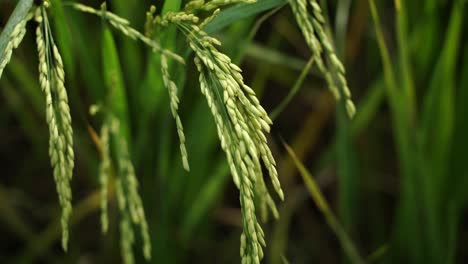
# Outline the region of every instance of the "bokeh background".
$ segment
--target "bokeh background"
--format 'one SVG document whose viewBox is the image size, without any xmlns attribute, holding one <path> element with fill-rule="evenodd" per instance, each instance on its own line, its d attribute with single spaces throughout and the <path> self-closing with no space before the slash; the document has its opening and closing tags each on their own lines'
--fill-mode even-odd
<svg viewBox="0 0 468 264">
<path fill-rule="evenodd" d="M 296 92 L 291 92 L 311 55 L 285 0 L 257 0 L 264 3 L 263 9 L 257 4 L 237 12 L 225 27 L 213 26 L 212 33 L 223 42 L 221 50 L 242 66 L 246 82 L 252 86 L 269 113 L 291 98 L 276 118 L 269 140 L 287 199 L 278 203 L 281 219 L 265 223 L 267 245 L 264 263 L 352 263 L 345 248 L 351 246 L 368 263 L 468 263 L 466 240 L 468 236 L 468 154 L 468 17 L 467 0 L 375 1 L 375 11 L 368 0 L 343 0 L 321 1 L 338 54 L 347 67 L 347 77 L 358 112 L 353 120 L 348 120 L 341 104 L 336 102 L 315 67 L 310 70 Z M 44 98 L 39 87 L 34 22 L 29 23 L 26 37 L 0 80 L 0 263 L 120 263 L 118 219 L 115 197 L 110 193 L 110 232 L 106 235 L 100 234 L 98 169 L 99 154 L 93 141 L 94 132 L 99 130 L 102 121 L 88 114 L 89 107 L 104 100 L 105 90 L 101 44 L 102 30 L 100 19 L 61 6 L 59 0 L 53 0 L 50 16 L 55 37 L 63 55 L 75 134 L 76 166 L 72 183 L 74 211 L 72 219 L 69 251 L 66 255 L 60 248 L 59 206 L 48 155 L 48 130 L 45 120 Z M 186 66 L 170 67 L 181 92 L 180 112 L 185 128 L 191 172 L 182 169 L 175 126 L 170 113 L 167 90 L 162 85 L 157 56 L 142 45 L 113 31 L 117 43 L 130 116 L 131 151 L 150 228 L 153 250 L 151 263 L 239 263 L 239 241 L 241 226 L 238 192 L 230 177 L 224 155 L 220 149 L 213 120 L 198 85 L 196 72 L 190 55 Z M 108 5 L 110 10 L 130 20 L 137 29 L 143 30 L 146 12 L 152 3 L 162 10 L 165 1 L 109 0 Z M 304 181 L 312 179 L 318 184 L 341 228 L 349 239 L 343 242 L 315 202 Z M 188 48 L 183 35 L 170 32 L 156 35 L 164 46 L 185 56 Z M 0 0 L 0 26 L 4 26 L 17 2 Z M 177 10 L 181 1 L 171 1 L 164 10 Z M 138 240 L 135 250 L 138 263 L 144 263 Z M 295 162 L 285 149 L 283 142 L 291 146 L 297 158 Z M 298 172 L 298 161 L 303 164 L 310 175 Z M 100 1 L 80 1 L 99 9 Z"/>
</svg>

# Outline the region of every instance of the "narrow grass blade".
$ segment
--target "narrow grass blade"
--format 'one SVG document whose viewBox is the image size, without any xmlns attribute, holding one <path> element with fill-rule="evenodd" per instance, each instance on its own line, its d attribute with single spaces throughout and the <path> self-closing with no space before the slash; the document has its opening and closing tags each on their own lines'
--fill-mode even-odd
<svg viewBox="0 0 468 264">
<path fill-rule="evenodd" d="M 413 77 L 413 72 L 411 66 L 411 59 L 408 45 L 409 41 L 407 35 L 408 27 L 406 3 L 403 0 L 397 7 L 396 17 L 397 39 L 399 53 L 400 71 L 402 77 L 403 91 L 405 97 L 401 99 L 406 101 L 408 111 L 408 115 L 410 115 L 410 119 L 413 119 L 415 114 L 415 91 Z"/>
<path fill-rule="evenodd" d="M 360 180 L 357 171 L 357 159 L 352 141 L 353 137 L 351 131 L 353 122 L 348 117 L 346 109 L 346 105 L 343 100 L 338 100 L 336 107 L 336 122 L 337 126 L 336 143 L 336 153 L 338 184 L 338 215 L 345 230 L 350 233 L 356 228 L 356 216 L 360 214 L 359 209 L 359 184 Z M 340 0 L 338 2 L 335 20 L 335 39 L 334 43 L 338 57 L 345 63 L 345 49 L 347 41 L 347 32 L 349 15 L 351 4 L 351 0 Z"/>
<path fill-rule="evenodd" d="M 262 61 L 279 66 L 292 69 L 298 71 L 302 71 L 307 64 L 307 61 L 288 55 L 271 48 L 270 45 L 266 46 L 256 43 L 252 43 L 246 47 L 246 55 L 253 59 Z"/>
<path fill-rule="evenodd" d="M 276 108 L 271 112 L 270 116 L 272 120 L 275 120 L 278 116 L 286 107 L 294 97 L 302 86 L 303 82 L 304 82 L 306 77 L 309 72 L 312 65 L 313 65 L 314 57 L 312 56 L 309 60 L 306 65 L 301 72 L 293 87 L 288 94 Z"/>
<path fill-rule="evenodd" d="M 340 0 L 337 4 L 337 9 L 335 19 L 335 38 L 336 48 L 338 55 L 342 58 L 344 54 L 348 29 L 348 24 L 349 14 L 351 6 L 351 0 Z"/>
<path fill-rule="evenodd" d="M 384 244 L 378 248 L 373 252 L 366 258 L 366 263 L 374 263 L 382 259 L 382 258 L 389 250 L 389 246 L 388 244 Z"/>
<path fill-rule="evenodd" d="M 468 46 L 465 46 L 463 59 L 464 63 L 461 69 L 462 76 L 461 76 L 457 86 L 458 90 L 456 101 L 456 115 L 454 137 L 452 141 L 452 148 L 450 162 L 451 160 L 451 171 L 449 174 L 452 178 L 451 183 L 447 190 L 451 190 L 455 200 L 462 205 L 466 205 L 468 201 L 468 193 L 466 190 L 466 186 L 468 186 L 468 166 L 466 166 L 466 146 L 468 146 L 468 137 L 466 136 L 468 133 L 468 107 L 466 107 L 466 102 L 468 102 L 468 74 L 462 74 L 468 72 Z"/>
<path fill-rule="evenodd" d="M 424 227 L 420 223 L 422 215 L 421 207 L 417 205 L 422 203 L 421 196 L 417 196 L 417 180 L 416 167 L 418 163 L 415 143 L 412 139 L 413 137 L 408 115 L 408 110 L 405 97 L 405 93 L 397 89 L 397 82 L 387 46 L 385 42 L 376 6 L 373 0 L 369 0 L 369 4 L 381 57 L 385 80 L 386 96 L 390 106 L 392 119 L 393 131 L 395 139 L 402 180 L 402 192 L 397 211 L 397 222 L 395 226 L 395 243 L 399 248 L 395 250 L 401 255 L 408 255 L 412 262 L 421 262 L 422 256 L 425 241 L 422 237 Z"/>
<path fill-rule="evenodd" d="M 286 4 L 283 4 L 268 12 L 258 19 L 256 21 L 252 28 L 251 28 L 247 38 L 244 40 L 239 49 L 238 55 L 236 56 L 234 60 L 236 64 L 240 64 L 241 63 L 241 59 L 244 57 L 247 46 L 252 43 L 258 31 L 265 21 L 266 21 L 275 14 L 282 9 L 285 5 Z"/>
<path fill-rule="evenodd" d="M 462 34 L 462 27 L 464 4 L 460 1 L 456 1 L 453 5 L 450 21 L 444 45 L 438 61 L 434 70 L 432 81 L 424 101 L 422 117 L 421 138 L 422 157 L 420 166 L 422 174 L 426 176 L 425 185 L 426 202 L 429 228 L 428 233 L 430 237 L 428 245 L 430 251 L 429 258 L 434 260 L 434 263 L 443 262 L 447 251 L 446 246 L 448 239 L 444 217 L 448 214 L 446 201 L 451 200 L 451 193 L 448 187 L 452 179 L 448 175 L 450 157 L 455 121 L 455 76 L 459 45 Z M 426 167 L 427 163 L 431 164 L 430 168 Z"/>
<path fill-rule="evenodd" d="M 66 17 L 62 3 L 62 0 L 53 0 L 51 5 L 53 13 L 53 23 L 56 34 L 55 35 L 57 39 L 57 43 L 60 49 L 64 62 L 65 66 L 67 70 L 67 75 L 72 82 L 75 78 L 75 59 L 73 50 L 73 46 L 70 28 L 67 17 Z"/>
<path fill-rule="evenodd" d="M 107 89 L 106 104 L 109 108 L 108 110 L 119 120 L 119 130 L 129 144 L 130 135 L 129 126 L 128 106 L 126 93 L 118 54 L 114 39 L 110 30 L 107 25 L 103 24 L 102 51 L 102 58 L 104 78 Z"/>
<path fill-rule="evenodd" d="M 363 259 L 359 254 L 355 246 L 340 223 L 338 221 L 336 217 L 330 208 L 325 198 L 319 188 L 313 177 L 310 173 L 296 156 L 293 150 L 285 143 L 283 143 L 289 155 L 293 160 L 303 179 L 311 197 L 314 201 L 316 205 L 321 212 L 324 216 L 328 224 L 333 231 L 337 237 L 345 253 L 351 262 L 357 264 L 365 263 Z"/>
<path fill-rule="evenodd" d="M 336 124 L 337 122 L 337 143 L 336 148 L 337 154 L 336 158 L 337 162 L 338 192 L 338 210 L 339 214 L 338 215 L 344 228 L 348 232 L 352 232 L 355 228 L 356 220 L 356 216 L 359 215 L 359 185 L 360 180 L 357 171 L 357 157 L 352 142 L 352 138 L 351 127 L 352 123 L 349 119 L 346 111 L 346 107 L 343 101 L 339 101 L 337 104 Z"/>
</svg>

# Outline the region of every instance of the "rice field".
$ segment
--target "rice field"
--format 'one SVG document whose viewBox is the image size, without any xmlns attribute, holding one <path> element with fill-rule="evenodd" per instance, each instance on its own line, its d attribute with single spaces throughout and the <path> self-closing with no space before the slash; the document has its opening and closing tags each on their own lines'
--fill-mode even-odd
<svg viewBox="0 0 468 264">
<path fill-rule="evenodd" d="M 468 101 L 468 2 L 464 0 L 388 1 L 364 0 L 186 0 L 149 1 L 5 0 L 0 5 L 0 263 L 383 263 L 466 263 L 468 180 L 467 157 L 462 150 L 468 147 L 468 113 L 463 102 Z"/>
</svg>

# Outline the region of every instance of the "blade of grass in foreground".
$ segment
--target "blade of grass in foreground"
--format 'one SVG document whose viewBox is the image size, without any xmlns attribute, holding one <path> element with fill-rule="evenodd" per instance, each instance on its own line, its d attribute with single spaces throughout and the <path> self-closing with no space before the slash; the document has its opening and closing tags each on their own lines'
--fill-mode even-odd
<svg viewBox="0 0 468 264">
<path fill-rule="evenodd" d="M 425 244 L 427 241 L 422 238 L 424 227 L 421 223 L 425 223 L 423 220 L 423 213 L 419 205 L 423 203 L 420 196 L 417 195 L 417 179 L 416 168 L 418 161 L 412 134 L 414 129 L 410 125 L 408 113 L 407 99 L 405 97 L 407 93 L 397 89 L 398 87 L 390 56 L 383 34 L 378 13 L 374 0 L 369 0 L 370 8 L 381 57 L 385 81 L 385 86 L 386 96 L 390 106 L 392 121 L 392 127 L 396 145 L 401 174 L 401 193 L 397 210 L 397 221 L 394 232 L 395 245 L 398 246 L 394 255 L 397 259 L 409 257 L 409 260 L 413 263 L 422 263 Z"/>
<path fill-rule="evenodd" d="M 363 258 L 359 254 L 355 246 L 343 228 L 330 208 L 326 200 L 317 184 L 309 171 L 305 167 L 301 161 L 297 158 L 293 150 L 285 142 L 283 144 L 299 171 L 305 183 L 311 197 L 314 201 L 318 208 L 324 216 L 327 223 L 333 231 L 337 237 L 345 253 L 351 262 L 355 264 L 363 264 L 364 262 Z"/>
<path fill-rule="evenodd" d="M 336 149 L 337 173 L 338 181 L 338 215 L 345 230 L 350 234 L 355 229 L 356 217 L 359 213 L 359 177 L 357 171 L 357 158 L 353 144 L 353 137 L 351 132 L 352 126 L 352 121 L 348 117 L 345 104 L 343 100 L 339 100 L 336 105 L 336 121 L 337 127 L 336 138 L 337 142 Z M 337 54 L 340 60 L 346 65 L 345 59 L 346 35 L 351 2 L 350 0 L 338 0 L 335 22 L 335 28 L 336 32 L 334 40 L 332 44 L 336 47 Z"/>
<path fill-rule="evenodd" d="M 464 5 L 461 1 L 456 1 L 453 5 L 450 21 L 445 38 L 444 45 L 434 71 L 432 81 L 424 100 L 422 117 L 421 142 L 422 154 L 420 167 L 421 173 L 426 178 L 425 182 L 427 207 L 430 241 L 429 248 L 429 256 L 433 263 L 440 263 L 444 261 L 447 250 L 445 246 L 448 240 L 445 219 L 449 213 L 446 201 L 451 200 L 452 196 L 448 186 L 453 177 L 447 177 L 448 173 L 455 118 L 455 77 L 459 45 L 462 33 L 463 9 Z M 430 170 L 426 164 L 431 164 Z"/>
</svg>

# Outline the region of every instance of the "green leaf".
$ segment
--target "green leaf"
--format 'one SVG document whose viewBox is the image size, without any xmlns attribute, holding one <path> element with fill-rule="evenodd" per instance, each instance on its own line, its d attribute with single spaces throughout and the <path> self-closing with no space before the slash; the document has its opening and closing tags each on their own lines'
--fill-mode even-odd
<svg viewBox="0 0 468 264">
<path fill-rule="evenodd" d="M 272 9 L 287 2 L 284 0 L 262 0 L 254 3 L 245 3 L 236 5 L 230 8 L 224 10 L 220 12 L 220 14 L 207 25 L 206 24 L 205 31 L 209 34 L 211 34 L 219 31 L 229 25 L 237 21 L 254 15 L 258 13 Z"/>
<path fill-rule="evenodd" d="M 181 4 L 181 0 L 173 0 L 169 1 L 164 1 L 164 5 L 162 9 L 162 14 L 166 14 L 168 12 L 172 11 L 176 11 L 180 10 Z"/>
<path fill-rule="evenodd" d="M 103 30 L 102 51 L 103 69 L 104 79 L 107 89 L 106 98 L 106 102 L 110 112 L 119 119 L 119 128 L 125 139 L 129 142 L 130 137 L 129 133 L 128 112 L 127 100 L 124 82 L 123 81 L 119 58 L 115 42 L 111 32 L 107 25 L 103 25 Z"/>
<path fill-rule="evenodd" d="M 198 192 L 194 198 L 193 196 L 192 206 L 188 208 L 185 217 L 183 217 L 182 232 L 183 239 L 188 239 L 194 230 L 200 223 L 203 219 L 207 213 L 216 203 L 219 199 L 221 195 L 226 181 L 229 177 L 229 168 L 223 157 L 220 161 L 216 162 L 217 166 L 213 168 L 215 169 L 210 173 L 211 176 L 204 185 L 200 187 L 199 194 Z"/>
<path fill-rule="evenodd" d="M 348 235 L 345 230 L 336 217 L 324 196 L 321 191 L 320 188 L 314 178 L 304 165 L 298 158 L 292 148 L 285 143 L 283 143 L 290 157 L 293 161 L 303 179 L 309 193 L 314 202 L 318 208 L 325 218 L 326 221 L 337 237 L 345 253 L 351 262 L 355 264 L 358 263 L 364 263 L 363 258 L 359 254 L 355 245 L 351 239 Z"/>
<path fill-rule="evenodd" d="M 52 0 L 52 5 L 54 28 L 56 32 L 57 43 L 60 49 L 67 71 L 68 75 L 70 75 L 71 79 L 74 80 L 75 70 L 75 60 L 73 50 L 73 46 L 72 39 L 67 17 L 65 15 L 63 5 L 61 0 Z"/>
<path fill-rule="evenodd" d="M 447 211 L 447 201 L 453 197 L 454 192 L 448 189 L 453 177 L 448 177 L 450 157 L 452 152 L 452 140 L 454 135 L 455 117 L 455 104 L 456 100 L 455 93 L 455 77 L 460 41 L 462 36 L 463 10 L 464 4 L 458 0 L 453 6 L 448 29 L 445 38 L 445 42 L 432 76 L 431 84 L 425 97 L 422 116 L 421 140 L 422 154 L 420 166 L 422 175 L 426 176 L 425 185 L 425 197 L 429 228 L 429 257 L 435 261 L 434 263 L 442 262 L 448 249 L 444 247 L 448 240 L 445 222 Z M 432 164 L 429 169 L 426 164 Z"/>
<path fill-rule="evenodd" d="M 431 160 L 434 162 L 442 161 L 437 159 L 443 159 L 442 155 L 448 154 L 448 149 L 446 149 L 450 144 L 450 140 L 453 128 L 454 104 L 454 93 L 456 64 L 458 57 L 458 50 L 462 33 L 463 10 L 464 4 L 458 0 L 459 3 L 454 4 L 449 27 L 445 39 L 445 43 L 436 66 L 432 75 L 433 76 L 429 90 L 426 95 L 423 107 L 423 143 L 431 153 L 436 160 Z"/>
</svg>

